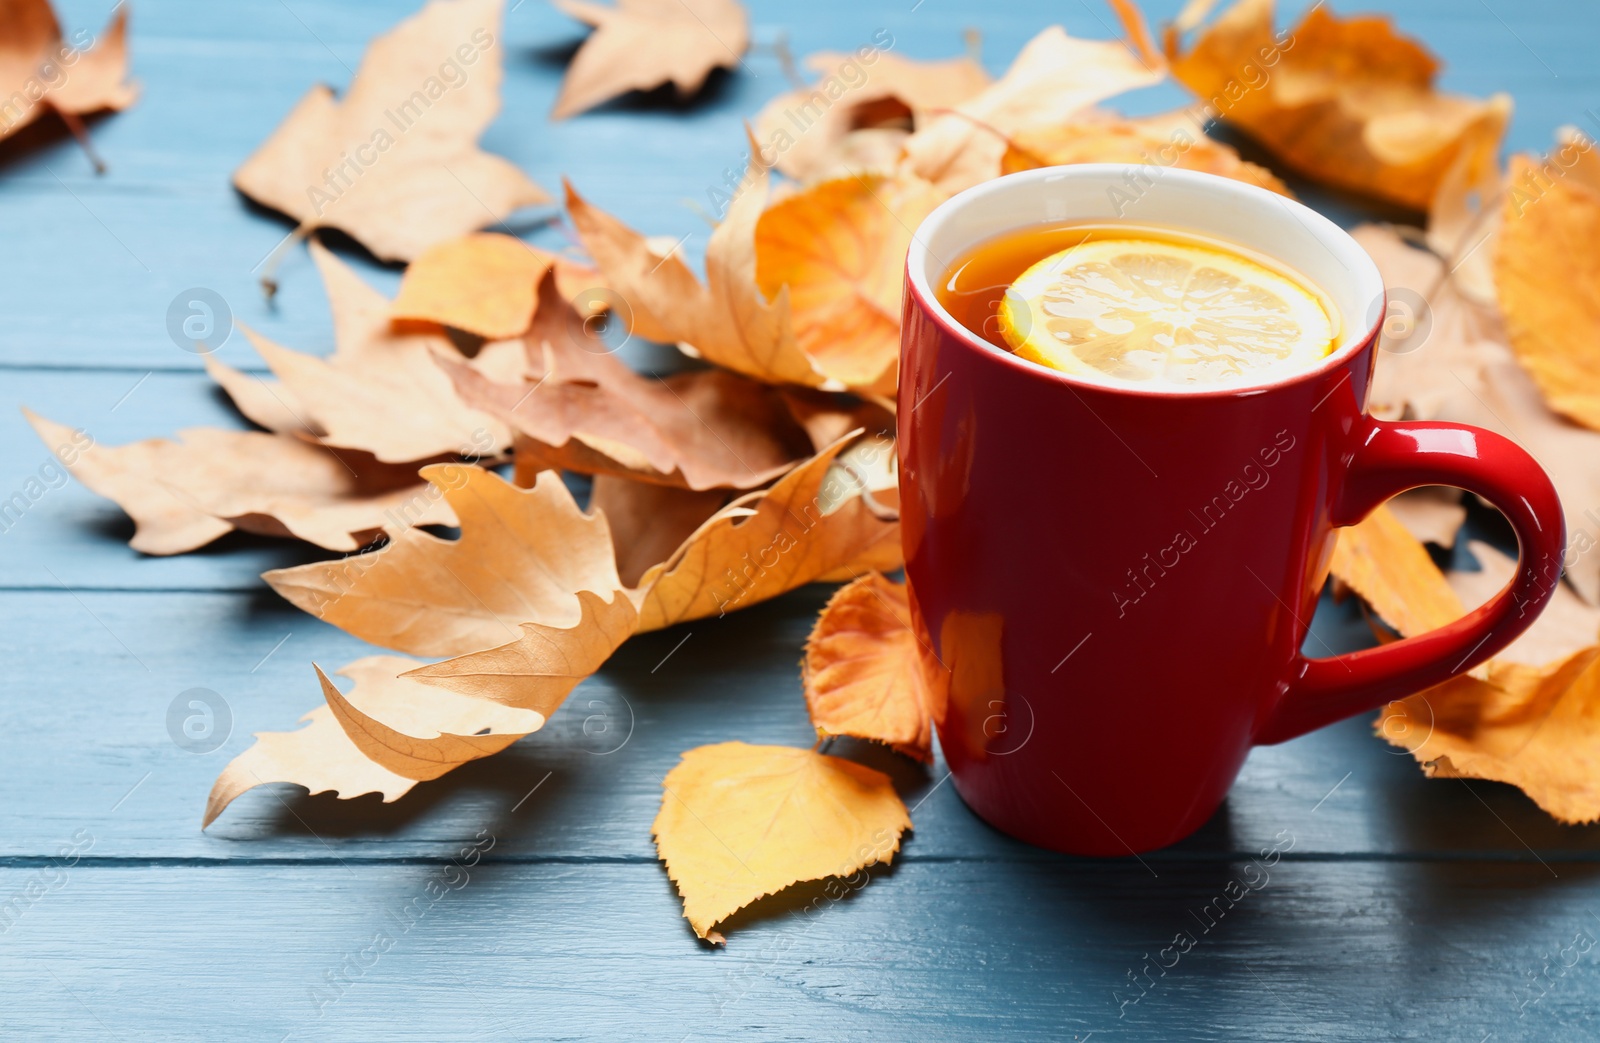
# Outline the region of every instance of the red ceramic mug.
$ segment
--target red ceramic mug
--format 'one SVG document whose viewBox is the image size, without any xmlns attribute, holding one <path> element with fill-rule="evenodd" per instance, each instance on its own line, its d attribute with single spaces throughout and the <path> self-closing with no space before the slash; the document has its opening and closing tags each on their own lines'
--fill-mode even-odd
<svg viewBox="0 0 1600 1043">
<path fill-rule="evenodd" d="M 915 625 L 924 646 L 942 747 L 959 794 L 982 818 L 1009 834 L 1048 848 L 1085 855 L 1123 855 L 1161 847 L 1189 835 L 1217 810 L 1252 745 L 1275 743 L 1443 682 L 1496 654 L 1531 624 L 1561 576 L 1563 517 L 1552 483 L 1527 453 L 1497 434 L 1455 424 L 1377 421 L 1364 413 L 1384 303 L 1381 275 L 1358 244 L 1328 219 L 1291 200 L 1233 180 L 1170 168 L 1157 175 L 1130 209 L 1125 166 L 1090 164 L 1026 171 L 982 184 L 949 199 L 921 224 L 907 258 L 898 421 L 902 528 Z M 962 327 L 941 305 L 933 290 L 961 254 L 998 234 L 1042 224 L 1114 220 L 1128 217 L 1232 241 L 1281 261 L 1319 285 L 1339 311 L 1344 338 L 1316 367 L 1244 388 L 1154 391 L 1086 381 L 1021 360 Z M 1503 511 L 1520 540 L 1516 579 L 1490 602 L 1439 630 L 1341 657 L 1311 658 L 1301 652 L 1339 527 L 1355 524 L 1392 495 L 1426 485 L 1454 486 L 1480 495 Z"/>
</svg>

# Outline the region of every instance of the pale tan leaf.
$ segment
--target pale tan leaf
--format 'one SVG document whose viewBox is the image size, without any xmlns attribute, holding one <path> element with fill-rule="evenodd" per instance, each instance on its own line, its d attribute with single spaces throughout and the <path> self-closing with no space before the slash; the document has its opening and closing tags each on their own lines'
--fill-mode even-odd
<svg viewBox="0 0 1600 1043">
<path fill-rule="evenodd" d="M 738 0 L 617 0 L 615 7 L 580 0 L 553 0 L 556 7 L 596 29 L 573 58 L 551 116 L 561 120 L 632 90 L 643 90 L 671 82 L 682 98 L 697 92 L 713 69 L 738 64 L 749 43 L 748 15 Z"/>
<path fill-rule="evenodd" d="M 531 466 L 600 474 L 614 474 L 694 489 L 726 487 L 750 488 L 767 483 L 809 453 L 809 442 L 780 395 L 770 386 L 725 370 L 702 370 L 653 378 L 637 374 L 598 343 L 583 337 L 581 320 L 548 277 L 541 284 L 539 309 L 527 337 L 528 375 L 522 385 L 495 383 L 466 361 L 438 359 L 464 401 L 512 426 L 520 436 L 518 452 L 534 458 Z"/>
<path fill-rule="evenodd" d="M 260 433 L 196 428 L 178 432 L 179 441 L 152 439 L 117 447 L 93 446 L 79 453 L 69 469 L 87 488 L 118 503 L 135 521 L 134 550 L 159 555 L 180 553 L 204 545 L 234 529 L 272 536 L 293 536 L 332 550 L 355 551 L 386 533 L 395 535 L 416 525 L 454 523 L 449 507 L 416 478 L 416 468 L 382 463 L 363 453 L 337 452 L 296 438 Z M 72 444 L 72 430 L 25 411 L 31 425 L 48 446 Z"/>
<path fill-rule="evenodd" d="M 994 84 L 916 131 L 906 143 L 906 153 L 913 171 L 949 194 L 999 175 L 1007 138 L 1030 128 L 1041 128 L 1068 120 L 1104 100 L 1133 89 L 1161 82 L 1164 69 L 1150 66 L 1119 41 L 1091 41 L 1072 38 L 1059 26 L 1051 26 L 1034 37 L 1021 51 L 1004 76 Z"/>
<path fill-rule="evenodd" d="M 549 201 L 549 197 L 508 161 L 481 151 L 475 143 L 500 108 L 502 0 L 432 0 L 421 11 L 372 41 L 342 100 L 321 84 L 306 94 L 264 144 L 234 173 L 234 185 L 247 196 L 293 217 L 303 228 L 334 227 L 348 233 L 383 260 L 410 260 L 432 244 L 501 220 L 520 207 Z"/>
<path fill-rule="evenodd" d="M 992 81 L 980 64 L 968 57 L 926 61 L 904 57 L 875 45 L 847 54 L 827 52 L 810 55 L 803 64 L 818 76 L 811 85 L 780 95 L 762 109 L 755 122 L 755 134 L 769 155 L 776 155 L 778 170 L 798 180 L 808 181 L 849 171 L 887 170 L 897 158 L 903 138 L 940 110 L 954 107 L 985 89 Z M 865 160 L 858 151 L 861 135 L 892 135 L 893 146 L 880 152 L 881 161 Z"/>
</svg>

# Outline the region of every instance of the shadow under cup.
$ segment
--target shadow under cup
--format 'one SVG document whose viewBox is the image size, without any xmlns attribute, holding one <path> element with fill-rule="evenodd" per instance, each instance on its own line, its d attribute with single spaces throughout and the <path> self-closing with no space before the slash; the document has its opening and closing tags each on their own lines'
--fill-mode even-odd
<svg viewBox="0 0 1600 1043">
<path fill-rule="evenodd" d="M 1124 855 L 1170 844 L 1198 828 L 1218 808 L 1252 744 L 1285 739 L 1446 679 L 1497 651 L 1532 620 L 1515 620 L 1510 594 L 1429 635 L 1335 660 L 1305 659 L 1300 652 L 1333 548 L 1335 526 L 1357 522 L 1388 497 L 1415 485 L 1450 484 L 1480 492 L 1502 508 L 1543 565 L 1560 557 L 1559 508 L 1548 482 L 1522 451 L 1497 436 L 1444 424 L 1387 425 L 1364 416 L 1384 289 L 1375 264 L 1344 231 L 1301 204 L 1240 182 L 1174 168 L 1154 173 L 1142 190 L 1131 187 L 1126 166 L 1094 164 L 1027 171 L 975 186 L 943 204 L 919 227 L 907 259 L 898 419 L 902 530 L 913 609 L 943 751 L 963 800 L 992 825 L 1034 844 L 1085 855 Z M 1020 359 L 960 326 L 941 306 L 933 289 L 965 252 L 1006 232 L 1078 221 L 1164 226 L 1222 240 L 1276 259 L 1318 286 L 1338 312 L 1342 339 L 1320 364 L 1245 387 L 1154 390 L 1077 378 Z M 1537 608 L 1550 591 L 1520 591 Z"/>
</svg>

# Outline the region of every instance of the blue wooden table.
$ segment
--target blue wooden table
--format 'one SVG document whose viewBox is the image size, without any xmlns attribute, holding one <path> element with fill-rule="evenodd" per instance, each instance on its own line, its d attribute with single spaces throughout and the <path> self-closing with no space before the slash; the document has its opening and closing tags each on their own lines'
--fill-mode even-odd
<svg viewBox="0 0 1600 1043">
<path fill-rule="evenodd" d="M 1252 756 L 1225 807 L 1195 838 L 1139 861 L 1078 861 L 1028 848 L 989 831 L 943 783 L 946 770 L 861 751 L 895 778 L 917 821 L 901 860 L 837 903 L 804 886 L 734 917 L 724 950 L 695 942 L 649 837 L 662 777 L 686 748 L 727 739 L 792 744 L 810 741 L 795 661 L 825 589 L 632 640 L 538 735 L 385 806 L 374 796 L 343 802 L 279 785 L 250 792 L 204 835 L 199 820 L 212 778 L 260 730 L 284 730 L 320 699 L 309 662 L 338 666 L 371 650 L 277 600 L 257 574 L 315 556 L 306 546 L 236 536 L 179 559 L 144 559 L 126 548 L 130 525 L 116 507 L 73 484 L 50 488 L 0 535 L 0 911 L 0 1035 L 7 1039 L 973 1039 L 1261 1039 L 1591 1040 L 1600 1036 L 1600 829 L 1560 827 L 1509 786 L 1429 780 L 1360 719 Z M 167 334 L 167 304 L 188 287 L 214 288 L 239 320 L 302 351 L 332 348 L 326 301 L 304 250 L 289 255 L 275 306 L 257 292 L 258 267 L 288 228 L 232 191 L 228 176 L 314 81 L 346 85 L 366 41 L 414 7 L 390 0 L 136 0 L 131 45 L 144 99 L 91 129 L 111 173 L 97 178 L 65 132 L 31 132 L 0 146 L 0 365 L 6 398 L 116 444 L 199 424 L 241 424 L 190 354 Z M 536 0 L 512 0 L 503 111 L 483 142 L 553 189 L 565 173 L 593 200 L 636 226 L 705 247 L 708 192 L 739 159 L 742 121 L 786 86 L 774 44 L 803 53 L 859 47 L 885 26 L 903 55 L 952 56 L 973 25 L 996 72 L 1038 28 L 1058 20 L 1076 35 L 1110 35 L 1101 3 L 845 0 L 754 4 L 755 49 L 693 104 L 650 95 L 552 126 L 544 119 L 582 28 Z M 1385 0 L 1447 62 L 1446 85 L 1473 94 L 1510 90 L 1518 103 L 1511 148 L 1542 149 L 1565 122 L 1600 131 L 1593 0 Z M 193 687 L 222 697 L 230 731 L 219 749 L 195 753 L 173 740 L 168 707 Z M 50 459 L 13 408 L 0 415 L 0 499 L 23 487 Z M 1366 640 L 1349 611 L 1323 606 L 1319 639 L 1340 650 Z M 460 887 L 437 893 L 450 859 L 491 837 L 492 847 Z M 63 22 L 97 31 L 108 14 L 104 0 L 63 0 Z M 369 280 L 392 292 L 399 275 L 344 249 Z M 1167 970 L 1154 959 L 1182 931 L 1198 941 Z M 1183 100 L 1167 86 L 1133 99 L 1146 112 Z M 221 360 L 262 371 L 236 335 Z M 1274 845 L 1284 854 L 1264 875 L 1251 862 Z M 518 231 L 556 244 L 537 216 Z"/>
</svg>

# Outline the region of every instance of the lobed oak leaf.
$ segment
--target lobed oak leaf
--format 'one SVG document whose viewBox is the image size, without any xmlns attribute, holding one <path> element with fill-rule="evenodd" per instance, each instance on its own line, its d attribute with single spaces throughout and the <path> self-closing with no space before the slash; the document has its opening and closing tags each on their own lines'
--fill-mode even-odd
<svg viewBox="0 0 1600 1043">
<path fill-rule="evenodd" d="M 663 780 L 664 800 L 653 827 L 659 855 L 684 902 L 684 915 L 698 936 L 715 944 L 724 940 L 714 927 L 753 901 L 801 881 L 850 876 L 852 887 L 868 866 L 891 862 L 911 819 L 886 775 L 852 762 L 802 749 L 728 742 L 691 749 Z"/>
<path fill-rule="evenodd" d="M 555 472 L 542 473 L 532 490 L 521 491 L 490 472 L 465 464 L 438 464 L 422 469 L 432 496 L 446 500 L 459 520 L 461 538 L 449 541 L 412 527 L 404 530 L 382 549 L 361 556 L 270 571 L 262 577 L 281 595 L 301 609 L 370 642 L 412 654 L 454 656 L 515 640 L 523 622 L 569 628 L 581 619 L 580 591 L 612 591 L 620 588 L 606 518 L 581 512 Z"/>
<path fill-rule="evenodd" d="M 632 90 L 643 90 L 671 82 L 683 98 L 699 90 L 713 69 L 738 64 L 749 45 L 749 17 L 738 0 L 617 0 L 615 7 L 580 0 L 553 0 L 555 7 L 596 29 L 574 55 L 552 113 L 552 119 L 565 119 Z"/>
<path fill-rule="evenodd" d="M 915 228 L 947 196 L 919 178 L 867 174 L 820 182 L 789 195 L 762 213 L 755 229 L 756 281 L 770 300 L 787 291 L 796 344 L 820 371 L 839 384 L 871 395 L 892 396 L 897 386 L 903 262 Z"/>
<path fill-rule="evenodd" d="M 643 236 L 588 204 L 567 185 L 568 211 L 588 253 L 593 257 L 607 283 L 629 304 L 636 322 L 643 320 L 662 338 L 705 360 L 765 382 L 823 386 L 827 379 L 796 343 L 787 290 L 768 301 L 756 280 L 755 232 L 767 194 L 768 172 L 757 163 L 729 205 L 725 219 L 712 233 L 706 252 L 706 282 L 703 286 L 676 253 L 660 256 Z"/>
<path fill-rule="evenodd" d="M 426 322 L 454 328 L 491 340 L 518 337 L 528 330 L 537 304 L 537 288 L 545 273 L 553 269 L 561 296 L 568 301 L 602 287 L 598 270 L 500 233 L 477 233 L 437 243 L 422 252 L 405 270 L 398 293 L 388 312 L 396 322 Z"/>
<path fill-rule="evenodd" d="M 1292 195 L 1284 184 L 1266 168 L 1242 159 L 1234 148 L 1206 136 L 1202 123 L 1186 110 L 1137 119 L 1101 116 L 1080 118 L 1049 126 L 1026 129 L 1011 138 L 1001 159 L 1001 174 L 1048 166 L 1093 162 L 1109 162 L 1193 170 L 1239 180 L 1287 196 Z"/>
<path fill-rule="evenodd" d="M 927 61 L 906 58 L 874 46 L 847 54 L 827 52 L 810 55 L 803 64 L 818 76 L 812 84 L 779 96 L 765 106 L 755 120 L 755 135 L 767 154 L 776 155 L 776 168 L 794 179 L 808 181 L 894 165 L 905 138 L 941 110 L 959 105 L 993 82 L 981 65 L 969 57 Z M 882 162 L 862 161 L 861 150 L 864 142 L 872 142 Z"/>
<path fill-rule="evenodd" d="M 372 41 L 344 97 L 338 101 L 330 88 L 319 84 L 306 94 L 268 139 L 234 172 L 234 184 L 242 193 L 297 220 L 301 232 L 325 226 L 345 231 L 383 260 L 410 260 L 431 245 L 501 220 L 520 207 L 549 201 L 549 196 L 508 161 L 481 151 L 475 142 L 497 113 L 502 72 L 499 35 L 504 0 L 431 0 L 424 9 Z"/>
<path fill-rule="evenodd" d="M 152 439 L 117 447 L 81 445 L 73 430 L 23 410 L 41 440 L 52 447 L 80 446 L 71 462 L 57 452 L 72 473 L 90 490 L 115 501 L 135 522 L 136 530 L 129 546 L 146 554 L 167 555 L 193 550 L 235 529 L 262 535 L 295 537 L 331 550 L 353 551 L 414 525 L 452 524 L 456 517 L 416 479 L 416 468 L 383 463 L 364 453 L 340 452 L 295 438 L 259 433 L 196 428 L 178 432 L 179 441 Z"/>
<path fill-rule="evenodd" d="M 872 571 L 837 591 L 827 603 L 806 642 L 802 678 L 811 719 L 820 736 L 843 735 L 882 742 L 924 762 L 932 761 L 931 699 L 925 683 L 918 638 L 912 624 L 907 587 Z"/>
<path fill-rule="evenodd" d="M 1600 162 L 1591 142 L 1572 159 L 1572 172 L 1553 163 L 1542 166 L 1529 156 L 1513 156 L 1503 212 L 1499 244 L 1494 256 L 1494 273 L 1512 347 L 1552 410 L 1589 428 L 1600 430 L 1600 367 L 1595 346 L 1600 340 L 1600 189 L 1587 182 L 1600 181 Z"/>
<path fill-rule="evenodd" d="M 785 475 L 770 488 L 739 497 L 704 523 L 670 558 L 648 570 L 641 580 L 640 631 L 647 631 L 757 603 L 866 560 L 883 569 L 899 568 L 898 499 L 890 506 L 876 497 L 891 498 L 895 482 L 893 442 L 852 436 L 840 440 Z"/>
<path fill-rule="evenodd" d="M 1098 103 L 1126 91 L 1161 82 L 1164 68 L 1129 50 L 1121 41 L 1091 41 L 1072 38 L 1058 25 L 1040 32 L 1024 47 L 1001 80 L 919 128 L 904 144 L 911 170 L 949 195 L 999 175 L 1007 139 L 1031 128 L 1045 128 L 1073 119 Z"/>
<path fill-rule="evenodd" d="M 256 742 L 229 763 L 213 785 L 201 828 L 209 826 L 235 798 L 257 785 L 274 782 L 294 783 L 314 794 L 331 791 L 344 800 L 376 791 L 386 803 L 399 799 L 419 781 L 438 777 L 461 763 L 497 752 L 543 724 L 543 715 L 437 690 L 399 676 L 416 663 L 396 656 L 366 656 L 336 671 L 356 682 L 348 695 L 342 694 L 315 665 L 326 703 L 300 718 L 310 724 L 296 731 L 256 733 Z"/>
<path fill-rule="evenodd" d="M 496 383 L 466 361 L 439 359 L 463 400 L 511 426 L 518 435 L 519 467 L 617 475 L 698 490 L 727 487 L 748 488 L 766 484 L 809 453 L 808 440 L 775 388 L 725 370 L 700 370 L 662 378 L 639 375 L 585 333 L 581 318 L 559 294 L 553 276 L 541 282 L 540 304 L 527 339 L 527 377 L 521 386 Z"/>
<path fill-rule="evenodd" d="M 513 642 L 410 670 L 401 676 L 549 718 L 579 683 L 594 673 L 627 638 L 634 634 L 638 613 L 628 593 L 618 588 L 605 598 L 593 591 L 579 590 L 580 618 L 574 626 L 562 628 L 535 623 L 522 623 L 520 636 Z"/>
<path fill-rule="evenodd" d="M 1208 26 L 1187 52 L 1181 52 L 1176 25 L 1167 31 L 1166 52 L 1173 75 L 1203 101 L 1208 116 L 1223 119 L 1247 132 L 1290 168 L 1311 179 L 1420 210 L 1427 210 L 1462 149 L 1487 138 L 1498 143 L 1510 116 L 1511 102 L 1504 94 L 1485 100 L 1442 94 L 1433 87 L 1439 64 L 1421 44 L 1398 34 L 1385 16 L 1339 18 L 1315 4 L 1293 31 L 1275 31 L 1273 0 L 1240 0 Z"/>
<path fill-rule="evenodd" d="M 0 22 L 6 29 L 0 40 L 0 97 L 6 100 L 0 124 L 0 140 L 8 137 L 54 110 L 82 140 L 84 131 L 77 117 L 98 111 L 127 109 L 138 98 L 137 86 L 127 81 L 128 61 L 126 36 L 129 8 L 120 2 L 97 44 L 84 52 L 67 43 L 49 0 L 3 0 L 0 4 Z"/>
</svg>

